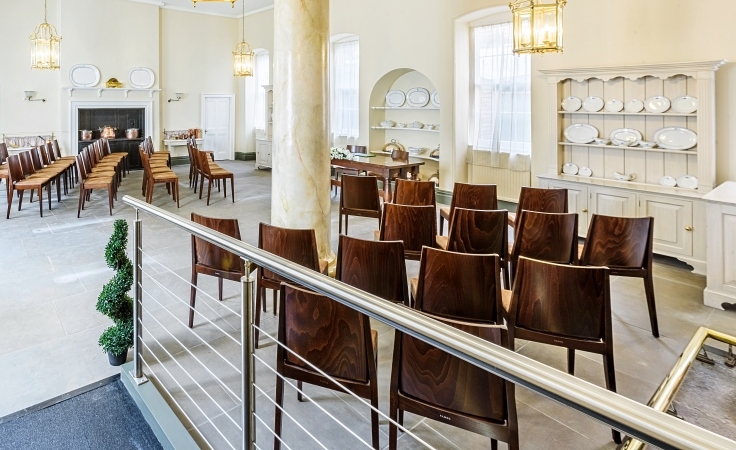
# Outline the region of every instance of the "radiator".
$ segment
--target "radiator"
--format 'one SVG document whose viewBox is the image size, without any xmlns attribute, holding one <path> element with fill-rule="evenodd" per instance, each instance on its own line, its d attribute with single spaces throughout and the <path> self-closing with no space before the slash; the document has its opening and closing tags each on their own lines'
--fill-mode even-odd
<svg viewBox="0 0 736 450">
<path fill-rule="evenodd" d="M 504 201 L 517 202 L 519 197 L 521 186 L 530 186 L 531 176 L 530 172 L 515 171 L 503 168 L 499 168 L 469 164 L 468 171 L 471 183 L 480 184 L 497 184 L 498 199 Z"/>
</svg>

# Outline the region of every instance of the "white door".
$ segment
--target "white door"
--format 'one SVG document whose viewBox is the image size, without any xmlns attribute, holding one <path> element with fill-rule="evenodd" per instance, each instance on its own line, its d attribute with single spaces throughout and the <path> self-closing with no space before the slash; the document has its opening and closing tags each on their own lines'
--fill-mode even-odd
<svg viewBox="0 0 736 450">
<path fill-rule="evenodd" d="M 234 95 L 227 95 L 203 94 L 202 99 L 202 127 L 204 131 L 204 150 L 213 151 L 216 160 L 230 159 L 234 159 Z"/>
</svg>

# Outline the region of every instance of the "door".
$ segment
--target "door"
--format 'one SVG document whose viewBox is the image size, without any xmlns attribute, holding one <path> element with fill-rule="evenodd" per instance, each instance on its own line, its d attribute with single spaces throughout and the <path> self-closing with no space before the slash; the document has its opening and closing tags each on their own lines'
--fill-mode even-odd
<svg viewBox="0 0 736 450">
<path fill-rule="evenodd" d="M 654 251 L 669 254 L 678 254 L 688 256 L 692 255 L 692 240 L 693 223 L 692 202 L 673 198 L 645 195 L 639 195 L 639 215 L 654 217 L 653 244 Z"/>
<path fill-rule="evenodd" d="M 202 127 L 204 131 L 204 150 L 213 151 L 216 160 L 230 159 L 234 159 L 234 95 L 203 94 L 202 99 Z"/>
<path fill-rule="evenodd" d="M 588 201 L 589 197 L 588 188 L 576 184 L 559 182 L 555 181 L 551 181 L 547 184 L 549 188 L 562 188 L 567 189 L 568 195 L 568 212 L 573 212 L 578 214 L 578 232 L 580 236 L 585 237 L 587 233 L 588 225 Z"/>
<path fill-rule="evenodd" d="M 624 191 L 602 189 L 596 188 L 591 188 L 590 199 L 590 210 L 596 214 L 620 217 L 634 217 L 636 214 L 636 198 L 635 194 Z"/>
</svg>

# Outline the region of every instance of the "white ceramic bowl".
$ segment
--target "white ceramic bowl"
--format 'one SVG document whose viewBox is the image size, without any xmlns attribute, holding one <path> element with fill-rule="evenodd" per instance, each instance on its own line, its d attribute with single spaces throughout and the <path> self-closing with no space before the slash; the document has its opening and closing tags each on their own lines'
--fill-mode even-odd
<svg viewBox="0 0 736 450">
<path fill-rule="evenodd" d="M 416 155 L 425 153 L 428 149 L 425 147 L 408 147 L 407 149 L 410 154 L 412 154 Z"/>
<path fill-rule="evenodd" d="M 636 174 L 632 173 L 628 174 L 624 174 L 617 172 L 613 172 L 614 177 L 618 180 L 621 181 L 631 181 L 635 179 L 636 178 Z"/>
<path fill-rule="evenodd" d="M 647 148 L 652 148 L 656 147 L 657 143 L 652 141 L 648 141 L 641 140 L 637 141 L 637 142 L 640 147 Z"/>
<path fill-rule="evenodd" d="M 380 126 L 386 128 L 390 128 L 395 126 L 396 124 L 394 121 L 390 120 L 386 120 L 381 122 L 380 121 Z"/>
<path fill-rule="evenodd" d="M 595 138 L 594 141 L 596 144 L 603 145 L 607 145 L 611 143 L 610 139 L 600 138 Z"/>
</svg>

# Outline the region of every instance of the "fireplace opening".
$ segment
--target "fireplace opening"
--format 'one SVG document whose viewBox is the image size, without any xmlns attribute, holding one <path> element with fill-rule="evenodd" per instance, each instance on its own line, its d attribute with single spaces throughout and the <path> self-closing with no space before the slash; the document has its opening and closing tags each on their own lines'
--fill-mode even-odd
<svg viewBox="0 0 736 450">
<path fill-rule="evenodd" d="M 111 126 L 115 131 L 115 137 L 109 139 L 110 148 L 112 152 L 126 152 L 128 156 L 128 164 L 131 169 L 142 167 L 138 151 L 138 147 L 146 135 L 145 108 L 79 108 L 78 113 L 78 152 L 101 137 L 102 130 Z M 138 129 L 138 138 L 126 138 L 127 129 Z M 84 139 L 83 130 L 92 131 L 91 139 Z"/>
</svg>

